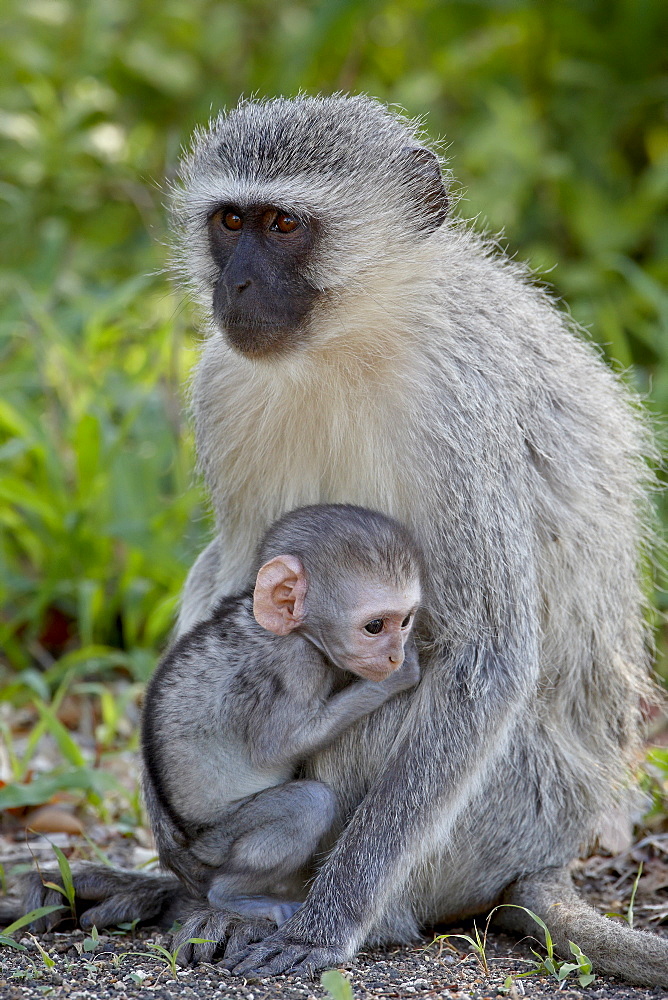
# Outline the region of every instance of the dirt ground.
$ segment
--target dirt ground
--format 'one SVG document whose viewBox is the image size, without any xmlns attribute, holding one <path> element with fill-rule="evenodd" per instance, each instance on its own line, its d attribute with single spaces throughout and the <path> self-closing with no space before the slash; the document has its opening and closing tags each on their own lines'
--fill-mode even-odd
<svg viewBox="0 0 668 1000">
<path fill-rule="evenodd" d="M 14 938 L 27 950 L 0 949 L 0 997 L 9 1000 L 48 996 L 85 1000 L 92 998 L 124 1000 L 181 1000 L 187 998 L 234 998 L 240 1000 L 318 1000 L 332 996 L 318 981 L 306 981 L 290 975 L 258 981 L 235 978 L 214 964 L 173 972 L 167 955 L 154 946 L 169 950 L 169 935 L 143 928 L 134 933 L 100 933 L 97 941 L 80 931 L 53 932 L 36 938 L 19 930 Z M 362 954 L 342 971 L 351 983 L 354 998 L 472 998 L 476 1000 L 505 996 L 513 1000 L 553 996 L 633 1000 L 667 997 L 665 990 L 636 989 L 597 976 L 591 984 L 581 988 L 573 972 L 563 984 L 547 974 L 516 978 L 535 967 L 528 942 L 518 942 L 490 931 L 486 944 L 487 972 L 462 939 L 431 944 L 426 936 L 425 946 Z M 668 834 L 653 835 L 617 857 L 594 857 L 576 865 L 575 878 L 586 897 L 605 912 L 628 914 L 629 902 L 640 862 L 643 868 L 634 903 L 634 925 L 668 935 Z M 52 862 L 51 846 L 41 837 L 27 845 L 8 835 L 0 840 L 0 859 L 6 870 L 19 867 L 31 854 L 43 862 Z M 473 933 L 472 923 L 462 928 L 447 928 L 447 933 Z M 65 835 L 50 835 L 50 840 L 67 845 Z"/>
</svg>

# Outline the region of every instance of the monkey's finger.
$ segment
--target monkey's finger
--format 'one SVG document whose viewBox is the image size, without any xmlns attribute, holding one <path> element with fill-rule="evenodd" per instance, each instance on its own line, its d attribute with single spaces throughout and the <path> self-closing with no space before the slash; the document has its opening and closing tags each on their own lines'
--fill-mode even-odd
<svg viewBox="0 0 668 1000">
<path fill-rule="evenodd" d="M 231 934 L 230 940 L 226 944 L 224 959 L 220 964 L 226 969 L 231 970 L 239 963 L 247 957 L 258 942 L 251 942 L 245 943 Z"/>
<path fill-rule="evenodd" d="M 200 908 L 193 913 L 174 936 L 172 946 L 177 952 L 177 961 L 182 966 L 212 961 L 216 952 L 235 930 L 248 924 L 251 940 L 258 940 L 253 935 L 253 926 L 268 923 L 269 933 L 276 928 L 268 921 L 242 921 L 236 913 L 208 908 Z M 192 941 L 193 938 L 198 939 L 199 943 Z"/>
<path fill-rule="evenodd" d="M 26 877 L 25 881 L 24 912 L 29 912 L 44 906 L 59 905 L 67 905 L 66 898 L 56 890 L 44 885 L 42 878 L 46 881 L 52 881 L 48 876 L 52 873 L 47 873 L 42 876 L 37 872 L 30 872 Z M 30 926 L 34 933 L 43 933 L 53 928 L 68 914 L 68 910 L 59 910 L 35 920 Z M 57 884 L 59 880 L 55 873 L 53 882 Z"/>
<path fill-rule="evenodd" d="M 235 923 L 230 933 L 225 954 L 240 956 L 248 951 L 250 945 L 263 941 L 269 936 L 276 931 L 276 924 L 269 920 L 254 920 Z"/>
<path fill-rule="evenodd" d="M 248 959 L 254 956 L 272 954 L 276 954 L 281 948 L 281 944 L 271 943 L 273 938 L 269 937 L 263 942 L 251 942 L 244 944 L 239 940 L 239 948 L 235 947 L 236 941 L 233 936 L 228 942 L 226 947 L 224 959 L 221 963 L 221 965 L 231 971 Z"/>
<path fill-rule="evenodd" d="M 208 939 L 203 938 L 207 931 L 203 931 L 202 934 L 203 943 L 196 944 L 188 941 L 187 938 L 180 946 L 175 939 L 173 946 L 174 948 L 178 948 L 177 963 L 183 967 L 205 963 L 212 963 L 216 952 L 220 946 L 220 942 L 212 937 Z"/>
<path fill-rule="evenodd" d="M 250 955 L 248 959 L 232 970 L 234 975 L 242 975 L 260 978 L 287 973 L 296 973 L 308 978 L 312 978 L 318 970 L 339 962 L 339 956 L 332 957 L 335 953 L 328 949 L 312 949 L 307 945 L 283 948 L 272 956 L 271 952 L 262 959 L 258 960 L 258 955 Z"/>
<path fill-rule="evenodd" d="M 191 929 L 184 934 L 185 926 L 172 938 L 172 950 L 176 953 L 178 966 L 185 967 L 203 962 L 211 962 L 219 945 L 212 932 L 204 928 L 196 930 Z M 195 944 L 190 938 L 195 938 L 205 943 Z"/>
<path fill-rule="evenodd" d="M 172 950 L 176 952 L 178 964 L 183 967 L 196 964 L 200 961 L 211 961 L 220 940 L 219 935 L 225 934 L 227 922 L 223 914 L 214 915 L 213 911 L 205 909 L 195 911 L 185 922 L 172 938 Z M 200 939 L 203 943 L 197 945 L 190 939 Z"/>
<path fill-rule="evenodd" d="M 223 963 L 235 975 L 260 977 L 280 974 L 291 970 L 296 966 L 308 959 L 312 952 L 319 949 L 314 949 L 307 943 L 285 944 L 277 935 L 273 941 L 269 940 L 265 944 L 253 945 L 247 950 L 247 956 L 240 961 L 239 956 Z"/>
<path fill-rule="evenodd" d="M 306 978 L 313 978 L 319 970 L 341 964 L 347 957 L 341 949 L 316 947 L 304 942 L 282 945 L 277 937 L 273 946 L 265 945 L 248 948 L 248 957 L 229 970 L 235 975 L 259 978 L 286 973 L 294 973 Z"/>
<path fill-rule="evenodd" d="M 315 977 L 316 973 L 323 969 L 338 966 L 345 961 L 345 957 L 342 952 L 338 952 L 333 949 L 319 948 L 314 948 L 309 953 L 304 960 L 296 964 L 292 967 L 291 972 L 305 978 L 311 979 Z"/>
<path fill-rule="evenodd" d="M 223 962 L 223 967 L 229 969 L 233 975 L 260 977 L 264 974 L 268 975 L 275 974 L 271 972 L 261 972 L 284 953 L 283 949 L 279 946 L 251 946 L 246 958 L 239 962 L 235 959 Z"/>
</svg>

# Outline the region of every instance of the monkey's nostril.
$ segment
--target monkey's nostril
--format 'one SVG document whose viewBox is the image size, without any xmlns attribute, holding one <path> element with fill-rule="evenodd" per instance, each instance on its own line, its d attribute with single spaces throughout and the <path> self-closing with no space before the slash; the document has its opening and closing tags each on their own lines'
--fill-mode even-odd
<svg viewBox="0 0 668 1000">
<path fill-rule="evenodd" d="M 236 286 L 238 292 L 240 293 L 244 290 L 251 285 L 251 281 L 252 280 L 248 279 L 242 282 L 238 282 Z"/>
</svg>

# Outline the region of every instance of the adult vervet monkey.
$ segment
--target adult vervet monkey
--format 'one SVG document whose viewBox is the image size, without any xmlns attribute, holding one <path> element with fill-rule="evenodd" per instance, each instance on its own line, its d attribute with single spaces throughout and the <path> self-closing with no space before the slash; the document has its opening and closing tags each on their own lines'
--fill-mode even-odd
<svg viewBox="0 0 668 1000">
<path fill-rule="evenodd" d="M 527 905 L 547 922 L 562 953 L 576 940 L 599 972 L 668 988 L 668 943 L 604 919 L 576 897 L 566 869 L 610 809 L 628 809 L 629 768 L 638 743 L 640 698 L 647 693 L 647 641 L 639 570 L 646 537 L 649 435 L 634 400 L 544 291 L 532 285 L 525 270 L 448 213 L 448 199 L 438 160 L 414 126 L 366 97 L 244 102 L 196 134 L 174 200 L 178 268 L 204 311 L 208 334 L 193 386 L 193 403 L 200 460 L 216 512 L 217 536 L 194 565 L 185 590 L 179 628 L 188 629 L 220 598 L 247 585 L 255 546 L 269 523 L 292 507 L 321 502 L 355 503 L 384 511 L 411 525 L 427 553 L 420 685 L 408 700 L 391 700 L 310 761 L 306 776 L 327 782 L 345 807 L 339 832 L 299 911 L 275 932 L 235 926 L 226 957 L 238 973 L 271 974 L 294 968 L 305 972 L 348 960 L 362 944 L 413 941 L 422 925 L 484 911 L 501 900 Z M 187 921 L 180 935 L 225 940 L 233 919 L 205 907 Z M 123 895 L 102 904 L 101 914 L 133 909 Z M 521 910 L 507 910 L 521 931 L 535 930 Z M 194 957 L 207 957 L 214 946 L 192 947 Z M 248 951 L 243 940 L 265 936 Z"/>
</svg>

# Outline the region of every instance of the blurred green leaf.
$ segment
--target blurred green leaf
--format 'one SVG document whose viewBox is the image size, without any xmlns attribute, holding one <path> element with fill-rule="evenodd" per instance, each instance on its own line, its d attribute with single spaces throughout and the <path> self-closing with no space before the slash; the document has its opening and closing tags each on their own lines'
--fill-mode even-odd
<svg viewBox="0 0 668 1000">
<path fill-rule="evenodd" d="M 37 806 L 48 802 L 57 792 L 74 790 L 94 793 L 101 795 L 119 788 L 119 783 L 109 772 L 83 767 L 62 773 L 50 772 L 36 776 L 28 784 L 8 784 L 0 789 L 0 810 L 29 806 Z"/>
</svg>

